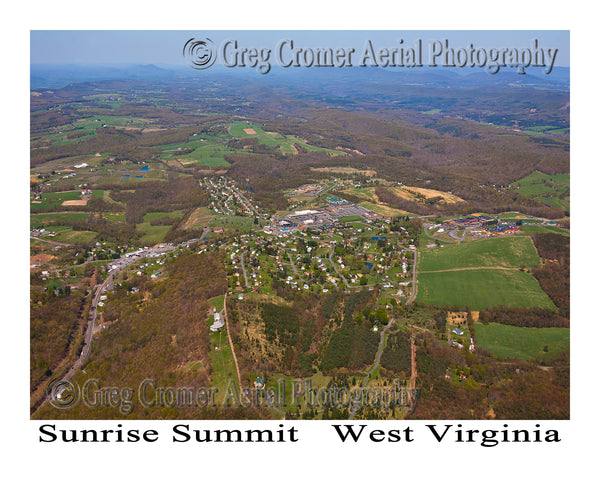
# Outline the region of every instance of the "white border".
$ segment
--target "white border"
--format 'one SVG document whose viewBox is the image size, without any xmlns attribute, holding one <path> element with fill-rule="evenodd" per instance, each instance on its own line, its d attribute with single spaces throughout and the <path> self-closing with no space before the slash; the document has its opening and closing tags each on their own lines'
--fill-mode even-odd
<svg viewBox="0 0 600 480">
<path fill-rule="evenodd" d="M 295 4 L 283 2 L 229 2 L 207 6 L 204 2 L 176 2 L 154 4 L 108 0 L 100 3 L 64 2 L 28 2 L 17 7 L 18 14 L 5 12 L 10 27 L 3 31 L 3 91 L 8 104 L 2 117 L 4 144 L 13 143 L 5 152 L 3 203 L 11 231 L 2 237 L 2 250 L 5 255 L 2 295 L 5 317 L 3 364 L 9 378 L 2 395 L 2 412 L 8 421 L 3 423 L 2 435 L 6 460 L 20 472 L 93 478 L 132 476 L 154 478 L 177 475 L 261 478 L 268 474 L 299 479 L 322 474 L 353 478 L 371 478 L 385 475 L 424 476 L 505 478 L 510 472 L 518 479 L 531 475 L 544 478 L 564 478 L 591 465 L 595 421 L 595 379 L 591 369 L 597 336 L 597 316 L 591 304 L 597 289 L 593 281 L 597 273 L 594 232 L 586 219 L 595 215 L 590 203 L 598 179 L 597 154 L 592 142 L 597 136 L 596 120 L 589 113 L 597 110 L 596 25 L 592 24 L 593 13 L 562 2 L 451 2 L 399 3 L 390 6 L 385 2 L 336 2 L 332 4 L 310 0 Z M 426 441 L 403 444 L 346 445 L 332 441 L 330 422 L 300 422 L 306 440 L 295 449 L 285 445 L 174 445 L 164 440 L 150 446 L 132 445 L 42 445 L 37 442 L 37 424 L 28 420 L 28 314 L 27 239 L 28 204 L 13 200 L 21 197 L 28 178 L 29 29 L 114 29 L 411 29 L 550 29 L 571 30 L 572 104 L 572 250 L 572 420 L 565 422 L 542 422 L 545 428 L 557 427 L 565 440 L 556 446 L 508 444 L 488 449 L 464 444 L 444 444 L 444 449 Z M 99 427 L 106 422 L 59 422 L 67 428 Z M 143 422 L 143 428 L 161 429 L 164 439 L 169 438 L 167 423 Z M 475 422 L 482 429 L 492 427 L 489 422 Z M 384 423 L 383 429 L 406 427 Z M 249 421 L 239 427 L 250 428 Z M 215 427 L 223 422 L 209 422 Z"/>
</svg>

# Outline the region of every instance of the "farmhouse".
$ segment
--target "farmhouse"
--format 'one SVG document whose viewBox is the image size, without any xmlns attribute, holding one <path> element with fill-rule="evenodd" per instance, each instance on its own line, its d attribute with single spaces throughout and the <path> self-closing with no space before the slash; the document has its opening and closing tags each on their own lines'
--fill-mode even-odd
<svg viewBox="0 0 600 480">
<path fill-rule="evenodd" d="M 210 330 L 214 332 L 218 331 L 218 330 L 224 326 L 224 322 L 221 316 L 218 312 L 214 314 L 214 323 L 210 326 Z"/>
</svg>

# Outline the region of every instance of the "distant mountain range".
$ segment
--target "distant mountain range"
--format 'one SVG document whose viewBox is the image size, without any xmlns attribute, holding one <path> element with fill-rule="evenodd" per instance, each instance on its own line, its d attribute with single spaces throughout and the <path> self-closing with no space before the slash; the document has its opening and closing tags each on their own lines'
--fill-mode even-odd
<svg viewBox="0 0 600 480">
<path fill-rule="evenodd" d="M 568 91 L 570 83 L 570 67 L 555 67 L 550 75 L 546 75 L 543 68 L 529 68 L 526 75 L 519 75 L 516 71 L 506 68 L 496 74 L 489 74 L 482 69 L 458 68 L 446 69 L 442 67 L 434 68 L 400 69 L 368 68 L 283 68 L 274 66 L 268 74 L 262 75 L 252 68 L 228 68 L 216 65 L 209 70 L 199 71 L 186 66 L 148 64 L 144 65 L 130 64 L 68 64 L 64 65 L 32 64 L 30 68 L 30 89 L 47 88 L 61 88 L 73 83 L 106 80 L 129 79 L 155 81 L 168 81 L 178 77 L 201 78 L 225 73 L 272 86 L 283 83 L 291 85 L 297 84 L 302 86 L 327 87 L 342 83 L 360 82 L 364 85 L 369 83 L 376 84 L 395 84 L 399 83 L 429 86 L 458 88 L 481 87 L 528 87 Z"/>
<path fill-rule="evenodd" d="M 53 65 L 39 64 L 32 64 L 30 68 L 30 89 L 45 88 L 61 88 L 73 83 L 106 80 L 129 79 L 147 80 L 168 79 L 175 75 L 173 71 L 162 68 L 152 64 L 147 65 L 125 64 L 110 65 L 82 64 Z"/>
</svg>

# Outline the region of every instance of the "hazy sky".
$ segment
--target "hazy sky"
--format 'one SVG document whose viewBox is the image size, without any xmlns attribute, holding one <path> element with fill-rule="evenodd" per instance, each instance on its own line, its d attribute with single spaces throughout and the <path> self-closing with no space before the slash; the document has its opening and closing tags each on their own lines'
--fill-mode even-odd
<svg viewBox="0 0 600 480">
<path fill-rule="evenodd" d="M 311 47 L 353 47 L 361 50 L 368 39 L 378 46 L 391 47 L 397 46 L 400 39 L 404 40 L 404 45 L 412 45 L 415 40 L 422 39 L 424 46 L 431 40 L 447 40 L 456 48 L 468 48 L 472 44 L 477 48 L 499 48 L 506 47 L 531 48 L 533 39 L 538 39 L 540 47 L 558 49 L 555 66 L 570 66 L 570 36 L 568 31 L 455 31 L 317 31 L 164 31 L 128 31 L 110 30 L 50 31 L 32 30 L 31 34 L 30 63 L 49 63 L 53 64 L 76 63 L 125 63 L 186 65 L 181 49 L 189 38 L 209 38 L 218 46 L 227 39 L 235 39 L 243 46 L 260 48 L 264 47 L 274 49 L 279 41 L 288 38 L 293 40 L 296 45 Z"/>
</svg>

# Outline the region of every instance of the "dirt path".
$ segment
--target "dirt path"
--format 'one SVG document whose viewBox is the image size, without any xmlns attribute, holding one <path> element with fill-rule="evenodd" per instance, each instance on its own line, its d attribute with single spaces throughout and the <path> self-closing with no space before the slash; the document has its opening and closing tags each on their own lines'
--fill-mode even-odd
<svg viewBox="0 0 600 480">
<path fill-rule="evenodd" d="M 226 302 L 227 296 L 227 292 L 224 297 L 223 312 L 225 322 L 227 330 L 227 334 L 234 361 L 238 379 L 238 384 L 241 392 L 241 378 L 238 364 L 237 359 L 235 352 L 228 325 L 229 323 L 227 315 Z"/>
<path fill-rule="evenodd" d="M 224 297 L 223 312 L 224 317 L 227 330 L 227 334 L 235 366 L 238 380 L 239 390 L 240 394 L 244 396 L 244 398 L 248 404 L 251 404 L 251 399 L 244 393 L 242 389 L 241 376 L 238 363 L 230 333 L 229 328 L 229 323 L 227 315 L 226 304 L 227 292 Z M 272 405 L 270 406 L 284 415 L 285 420 L 285 412 Z"/>
<path fill-rule="evenodd" d="M 416 346 L 414 340 L 414 336 L 411 336 L 410 343 L 411 341 L 411 368 L 410 387 L 413 391 L 416 387 L 417 370 L 416 353 Z"/>
<path fill-rule="evenodd" d="M 519 267 L 513 267 L 491 266 L 481 266 L 477 267 L 468 267 L 448 269 L 444 270 L 424 271 L 420 271 L 419 274 L 436 273 L 440 273 L 457 271 L 478 270 L 487 270 L 491 269 L 496 270 L 519 270 Z"/>
</svg>

